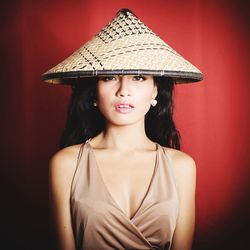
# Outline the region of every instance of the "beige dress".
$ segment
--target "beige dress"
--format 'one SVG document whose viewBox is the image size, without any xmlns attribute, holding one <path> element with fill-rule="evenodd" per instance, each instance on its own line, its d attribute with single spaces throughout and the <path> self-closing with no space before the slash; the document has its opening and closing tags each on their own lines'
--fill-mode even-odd
<svg viewBox="0 0 250 250">
<path fill-rule="evenodd" d="M 170 159 L 165 148 L 157 144 L 157 153 L 155 166 L 152 178 L 146 194 L 139 208 L 131 219 L 123 212 L 112 197 L 103 180 L 97 164 L 93 150 L 88 141 L 82 145 L 79 154 L 77 167 L 73 178 L 71 190 L 70 203 L 73 230 L 76 244 L 76 249 L 92 250 L 117 249 L 170 249 L 173 235 L 175 229 L 178 212 L 178 201 L 177 192 Z"/>
</svg>

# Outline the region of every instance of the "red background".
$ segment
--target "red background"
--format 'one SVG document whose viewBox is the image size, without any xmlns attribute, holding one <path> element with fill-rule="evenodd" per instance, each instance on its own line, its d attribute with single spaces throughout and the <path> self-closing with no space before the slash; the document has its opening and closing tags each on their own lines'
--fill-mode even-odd
<svg viewBox="0 0 250 250">
<path fill-rule="evenodd" d="M 84 1 L 76 0 L 32 1 L 24 0 L 1 3 L 1 99 L 1 184 L 1 208 L 3 209 L 1 221 L 1 236 L 11 249 L 50 249 L 48 209 L 48 160 L 57 149 L 58 140 L 64 126 L 67 106 L 70 90 L 67 86 L 52 86 L 41 82 L 41 74 L 62 60 L 88 40 L 113 18 L 116 12 L 123 7 L 129 8 L 156 33 L 171 46 L 200 69 L 206 78 L 201 83 L 178 85 L 175 93 L 176 121 L 182 137 L 182 150 L 190 154 L 197 162 L 196 229 L 193 249 L 247 249 L 249 245 L 248 241 L 249 229 L 249 169 L 250 165 L 249 122 L 249 52 L 249 18 L 247 1 L 206 1 L 198 0 L 176 1 L 161 0 L 147 1 L 114 1 L 108 0 Z"/>
</svg>

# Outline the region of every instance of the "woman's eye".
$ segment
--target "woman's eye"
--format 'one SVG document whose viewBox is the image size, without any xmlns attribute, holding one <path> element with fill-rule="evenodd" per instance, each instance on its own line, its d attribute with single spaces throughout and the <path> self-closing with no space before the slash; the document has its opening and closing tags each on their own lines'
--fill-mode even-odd
<svg viewBox="0 0 250 250">
<path fill-rule="evenodd" d="M 115 76 L 104 76 L 99 78 L 100 80 L 105 82 L 109 81 L 113 81 L 117 79 L 116 78 Z"/>
<path fill-rule="evenodd" d="M 133 77 L 133 80 L 138 81 L 144 81 L 146 78 L 144 76 L 140 75 L 137 75 Z"/>
</svg>

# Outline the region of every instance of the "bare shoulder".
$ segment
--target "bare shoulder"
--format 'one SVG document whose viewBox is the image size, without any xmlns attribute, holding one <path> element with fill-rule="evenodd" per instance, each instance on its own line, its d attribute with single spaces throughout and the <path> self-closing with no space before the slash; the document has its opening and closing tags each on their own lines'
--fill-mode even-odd
<svg viewBox="0 0 250 250">
<path fill-rule="evenodd" d="M 165 152 L 167 152 L 167 153 L 171 160 L 172 165 L 176 178 L 177 183 L 180 183 L 184 181 L 192 180 L 193 182 L 195 181 L 196 171 L 196 165 L 194 160 L 191 156 L 186 153 L 182 151 L 166 147 L 163 147 Z"/>
<path fill-rule="evenodd" d="M 74 172 L 76 167 L 78 154 L 81 146 L 83 144 L 78 144 L 76 145 L 70 146 L 62 149 L 55 153 L 50 160 L 50 174 L 55 175 L 59 177 L 68 176 L 72 176 Z"/>
<path fill-rule="evenodd" d="M 77 163 L 78 156 L 81 145 L 73 145 L 60 150 L 54 154 L 50 161 L 49 172 L 49 189 L 51 221 L 55 227 L 56 235 L 58 238 L 58 242 L 60 246 L 58 249 L 75 249 L 74 244 L 74 238 L 71 223 L 70 206 L 70 202 L 71 186 Z"/>
</svg>

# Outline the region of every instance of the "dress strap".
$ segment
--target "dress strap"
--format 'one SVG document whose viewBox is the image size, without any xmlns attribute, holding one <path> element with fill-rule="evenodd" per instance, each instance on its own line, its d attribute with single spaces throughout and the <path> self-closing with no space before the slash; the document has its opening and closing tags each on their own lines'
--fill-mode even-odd
<svg viewBox="0 0 250 250">
<path fill-rule="evenodd" d="M 82 143 L 79 150 L 77 158 L 76 170 L 77 169 L 82 156 L 83 148 L 85 143 Z"/>
<path fill-rule="evenodd" d="M 84 145 L 89 142 L 92 138 L 89 138 L 89 139 L 85 141 L 85 142 L 81 144 L 78 154 L 77 159 L 76 169 L 77 169 L 82 156 L 83 150 Z"/>
<path fill-rule="evenodd" d="M 78 170 L 79 172 L 79 167 L 82 156 L 85 143 L 82 143 L 78 152 L 77 158 L 77 162 L 75 168 L 74 173 L 71 184 L 70 193 L 70 199 L 72 198 L 72 194 L 73 190 L 75 187 L 75 181 L 77 174 Z"/>
<path fill-rule="evenodd" d="M 169 166 L 169 170 L 173 178 L 175 186 L 177 187 L 178 186 L 177 183 L 176 178 L 173 167 L 173 161 L 167 150 L 167 148 L 163 147 L 161 147 L 163 151 L 168 163 L 169 163 L 168 168 Z"/>
</svg>

